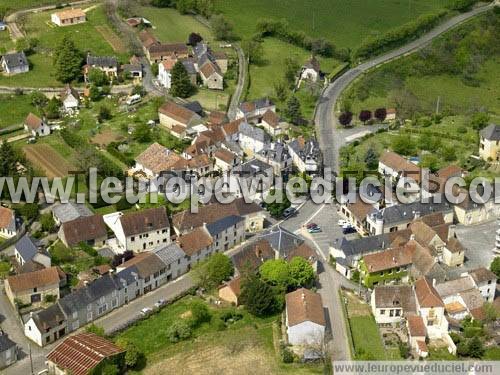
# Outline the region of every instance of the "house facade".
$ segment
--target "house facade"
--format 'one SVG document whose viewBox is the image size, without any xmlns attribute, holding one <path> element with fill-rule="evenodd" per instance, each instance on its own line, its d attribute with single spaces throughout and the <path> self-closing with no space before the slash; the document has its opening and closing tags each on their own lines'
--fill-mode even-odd
<svg viewBox="0 0 500 375">
<path fill-rule="evenodd" d="M 289 152 L 292 157 L 293 163 L 299 172 L 313 175 L 319 172 L 321 167 L 321 153 L 318 142 L 312 138 L 307 140 L 301 136 L 288 143 Z"/>
<path fill-rule="evenodd" d="M 18 357 L 18 348 L 15 342 L 10 339 L 6 333 L 0 330 L 0 370 L 5 368 L 13 364 L 17 361 Z"/>
<path fill-rule="evenodd" d="M 59 12 L 51 14 L 51 21 L 58 26 L 67 26 L 71 25 L 80 24 L 86 22 L 86 16 L 85 12 L 81 9 L 70 9 Z"/>
<path fill-rule="evenodd" d="M 0 207 L 0 237 L 5 238 L 11 238 L 15 236 L 17 232 L 16 216 L 14 210 L 1 206 Z"/>
<path fill-rule="evenodd" d="M 104 246 L 108 237 L 106 227 L 102 215 L 97 214 L 89 216 L 83 216 L 71 221 L 66 222 L 62 224 L 59 230 L 58 235 L 59 238 L 66 247 L 73 247 L 83 243 L 93 247 L 100 247 Z"/>
<path fill-rule="evenodd" d="M 30 132 L 33 137 L 37 137 L 37 136 L 41 137 L 46 136 L 51 134 L 51 130 L 47 123 L 39 117 L 33 114 L 34 113 L 29 113 L 24 122 L 24 127 L 25 131 Z"/>
<path fill-rule="evenodd" d="M 479 155 L 483 160 L 488 161 L 500 161 L 500 125 L 490 124 L 485 128 L 480 131 Z"/>
<path fill-rule="evenodd" d="M 86 60 L 86 64 L 84 67 L 84 76 L 85 82 L 90 82 L 88 77 L 89 73 L 92 69 L 97 69 L 105 73 L 109 79 L 117 78 L 119 69 L 119 64 L 117 58 L 113 56 L 93 56 L 88 53 Z"/>
<path fill-rule="evenodd" d="M 29 63 L 24 51 L 21 52 L 13 53 L 3 55 L 0 61 L 0 65 L 5 74 L 9 75 L 13 75 L 28 72 L 30 68 Z"/>
</svg>

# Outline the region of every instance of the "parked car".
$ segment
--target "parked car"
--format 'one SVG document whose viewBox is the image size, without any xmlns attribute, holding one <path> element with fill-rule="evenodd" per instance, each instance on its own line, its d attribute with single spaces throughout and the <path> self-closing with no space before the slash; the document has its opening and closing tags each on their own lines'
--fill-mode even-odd
<svg viewBox="0 0 500 375">
<path fill-rule="evenodd" d="M 347 224 L 349 224 L 347 220 L 341 219 L 339 219 L 338 222 L 338 226 L 343 226 Z"/>
<path fill-rule="evenodd" d="M 315 226 L 317 227 L 309 228 L 308 231 L 310 233 L 317 233 L 322 232 L 322 230 L 319 226 Z"/>
<path fill-rule="evenodd" d="M 343 229 L 352 228 L 353 228 L 353 225 L 351 223 L 347 222 L 342 226 Z"/>
<path fill-rule="evenodd" d="M 287 219 L 288 218 L 292 216 L 296 213 L 296 209 L 292 207 L 288 207 L 290 208 L 286 208 L 283 212 L 283 218 Z"/>
<path fill-rule="evenodd" d="M 160 308 L 166 304 L 166 300 L 165 299 L 161 299 L 157 301 L 154 306 L 156 307 L 154 308 Z"/>
<path fill-rule="evenodd" d="M 148 307 L 144 307 L 146 308 L 141 309 L 141 314 L 144 316 L 148 315 L 154 311 L 150 308 Z"/>
<path fill-rule="evenodd" d="M 306 228 L 308 229 L 313 228 L 319 226 L 315 223 L 310 223 L 308 224 L 307 224 Z"/>
<path fill-rule="evenodd" d="M 343 228 L 343 234 L 357 233 L 355 232 L 357 232 L 355 228 L 351 226 L 349 227 Z"/>
</svg>

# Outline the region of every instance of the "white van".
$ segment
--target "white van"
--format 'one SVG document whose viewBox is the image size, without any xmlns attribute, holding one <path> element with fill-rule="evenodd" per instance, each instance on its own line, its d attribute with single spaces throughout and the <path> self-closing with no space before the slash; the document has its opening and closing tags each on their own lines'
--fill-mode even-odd
<svg viewBox="0 0 500 375">
<path fill-rule="evenodd" d="M 138 94 L 136 94 L 129 97 L 126 102 L 127 105 L 132 105 L 137 103 L 141 101 L 141 96 Z"/>
</svg>

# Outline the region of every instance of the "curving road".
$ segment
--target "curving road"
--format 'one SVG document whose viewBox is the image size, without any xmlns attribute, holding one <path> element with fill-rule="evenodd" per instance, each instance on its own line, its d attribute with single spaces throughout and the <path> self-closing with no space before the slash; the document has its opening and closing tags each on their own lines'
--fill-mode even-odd
<svg viewBox="0 0 500 375">
<path fill-rule="evenodd" d="M 241 97 L 244 88 L 246 76 L 248 69 L 248 62 L 241 47 L 238 45 L 233 45 L 236 51 L 238 56 L 238 66 L 239 70 L 238 75 L 238 81 L 231 99 L 227 114 L 228 114 L 228 118 L 232 121 L 236 118 L 236 114 Z"/>
<path fill-rule="evenodd" d="M 344 137 L 342 136 L 343 130 L 337 128 L 338 122 L 334 113 L 337 101 L 344 89 L 363 73 L 381 64 L 414 52 L 424 47 L 435 38 L 446 32 L 467 20 L 493 8 L 495 1 L 491 4 L 476 8 L 468 12 L 460 14 L 446 21 L 419 38 L 397 49 L 376 57 L 347 71 L 333 82 L 326 88 L 318 101 L 316 109 L 315 122 L 320 145 L 323 155 L 324 166 L 330 168 L 334 171 L 339 172 L 339 150 L 345 143 Z"/>
</svg>

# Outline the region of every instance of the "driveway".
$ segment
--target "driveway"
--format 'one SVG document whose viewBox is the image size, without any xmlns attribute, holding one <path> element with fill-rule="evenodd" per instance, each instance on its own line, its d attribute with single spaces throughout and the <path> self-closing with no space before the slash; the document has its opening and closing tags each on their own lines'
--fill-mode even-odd
<svg viewBox="0 0 500 375">
<path fill-rule="evenodd" d="M 347 71 L 326 88 L 317 103 L 315 121 L 320 147 L 323 153 L 324 163 L 325 167 L 329 167 L 334 171 L 339 172 L 339 150 L 344 144 L 342 137 L 337 128 L 338 124 L 337 119 L 334 113 L 337 102 L 343 91 L 358 77 L 363 73 L 381 64 L 395 59 L 423 48 L 431 42 L 432 40 L 467 20 L 480 14 L 492 8 L 494 3 L 488 5 L 476 8 L 468 12 L 462 13 L 454 17 L 449 19 L 421 37 L 397 49 L 372 59 Z"/>
</svg>

